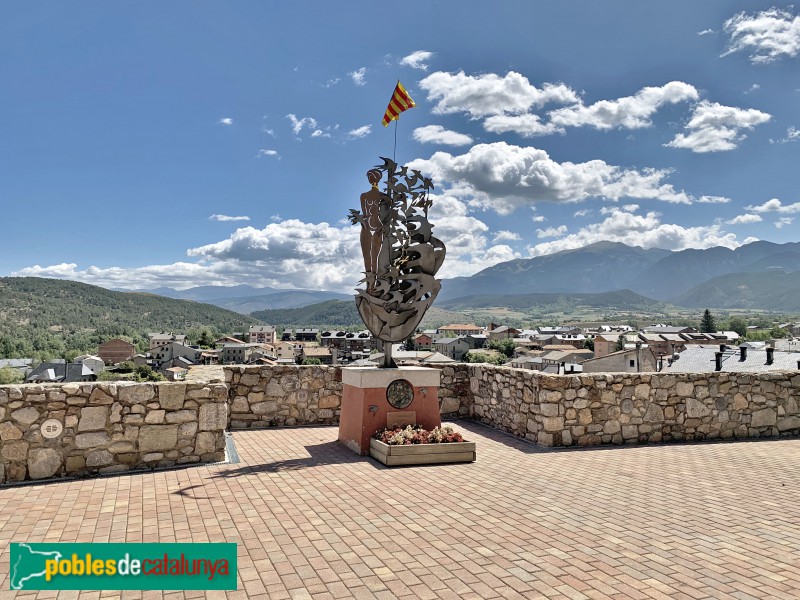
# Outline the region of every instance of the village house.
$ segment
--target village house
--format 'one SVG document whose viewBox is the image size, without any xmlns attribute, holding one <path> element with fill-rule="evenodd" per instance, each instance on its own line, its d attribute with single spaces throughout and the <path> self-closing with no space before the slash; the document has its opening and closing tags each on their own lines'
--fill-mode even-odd
<svg viewBox="0 0 800 600">
<path fill-rule="evenodd" d="M 435 351 L 440 353 L 445 356 L 456 361 L 462 361 L 465 355 L 470 349 L 470 345 L 465 339 L 456 337 L 458 338 L 441 338 L 433 344 Z"/>
<path fill-rule="evenodd" d="M 132 359 L 136 353 L 135 346 L 131 343 L 125 340 L 119 338 L 115 338 L 99 344 L 97 356 L 98 355 L 106 365 L 112 365 Z"/>
<path fill-rule="evenodd" d="M 602 357 L 590 359 L 582 363 L 583 373 L 621 372 L 633 373 L 640 372 L 654 372 L 658 370 L 658 358 L 651 348 L 640 345 L 640 347 L 613 352 Z"/>
<path fill-rule="evenodd" d="M 309 346 L 303 348 L 300 356 L 301 362 L 305 361 L 307 359 L 315 359 L 319 360 L 321 364 L 328 365 L 336 364 L 338 351 L 336 348 L 324 347 L 317 347 Z"/>
<path fill-rule="evenodd" d="M 67 363 L 63 361 L 54 361 L 50 362 L 43 362 L 32 370 L 25 379 L 25 383 L 60 383 L 89 382 L 97 380 L 97 374 L 92 371 L 88 366 L 80 363 Z"/>
<path fill-rule="evenodd" d="M 521 331 L 515 328 L 506 326 L 498 326 L 488 331 L 488 341 L 497 341 L 511 339 L 519 335 Z"/>
<path fill-rule="evenodd" d="M 800 371 L 800 353 L 782 351 L 766 345 L 761 347 L 754 348 L 747 344 L 742 344 L 738 348 L 721 344 L 712 346 L 691 346 L 675 357 L 664 360 L 662 372 L 669 373 L 696 373 L 727 372 L 756 373 L 776 371 Z"/>
<path fill-rule="evenodd" d="M 152 352 L 154 348 L 172 343 L 175 343 L 185 345 L 187 340 L 186 335 L 161 332 L 162 333 L 148 333 L 149 340 L 149 350 Z"/>
<path fill-rule="evenodd" d="M 441 335 L 464 336 L 474 334 L 480 334 L 484 333 L 483 328 L 472 324 L 452 324 L 437 328 L 437 333 Z"/>
<path fill-rule="evenodd" d="M 75 363 L 80 363 L 85 365 L 97 374 L 103 372 L 105 368 L 105 364 L 103 360 L 99 356 L 91 355 L 82 355 L 77 357 L 72 361 Z"/>
<path fill-rule="evenodd" d="M 276 328 L 273 326 L 250 326 L 248 333 L 248 342 L 256 344 L 274 344 L 276 341 Z"/>
</svg>

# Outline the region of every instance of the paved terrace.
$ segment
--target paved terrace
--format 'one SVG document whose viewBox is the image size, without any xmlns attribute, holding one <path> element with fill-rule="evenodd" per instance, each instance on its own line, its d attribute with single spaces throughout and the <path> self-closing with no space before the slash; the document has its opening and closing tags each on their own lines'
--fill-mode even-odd
<svg viewBox="0 0 800 600">
<path fill-rule="evenodd" d="M 239 591 L 226 594 L 231 598 L 522 598 L 574 599 L 683 598 L 799 598 L 800 590 L 800 440 L 683 445 L 637 446 L 591 450 L 542 450 L 507 435 L 469 422 L 456 424 L 479 447 L 477 464 L 389 469 L 348 452 L 336 443 L 337 428 L 288 428 L 234 433 L 241 463 L 133 475 L 0 489 L 0 596 L 14 597 L 8 589 L 8 541 L 194 542 L 227 541 L 239 543 Z M 171 592 L 165 598 L 202 598 L 203 592 Z M 161 592 L 125 592 L 123 597 L 161 598 Z M 120 592 L 82 592 L 80 598 L 118 596 Z M 62 592 L 60 597 L 76 597 L 78 592 Z"/>
</svg>

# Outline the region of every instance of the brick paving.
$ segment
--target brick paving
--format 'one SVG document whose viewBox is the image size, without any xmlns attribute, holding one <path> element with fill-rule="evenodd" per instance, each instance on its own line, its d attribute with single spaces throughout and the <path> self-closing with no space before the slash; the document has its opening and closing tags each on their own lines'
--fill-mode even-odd
<svg viewBox="0 0 800 600">
<path fill-rule="evenodd" d="M 478 445 L 478 463 L 389 469 L 338 446 L 334 427 L 261 430 L 234 433 L 241 463 L 0 489 L 0 598 L 15 597 L 8 589 L 8 541 L 193 542 L 224 541 L 239 543 L 239 591 L 207 593 L 209 598 L 394 598 L 701 599 L 800 598 L 800 439 L 696 445 L 635 446 L 586 450 L 544 450 L 472 422 L 457 422 L 455 426 Z M 58 598 L 200 598 L 202 592 L 61 592 Z M 38 597 L 56 597 L 55 593 L 39 592 Z"/>
</svg>

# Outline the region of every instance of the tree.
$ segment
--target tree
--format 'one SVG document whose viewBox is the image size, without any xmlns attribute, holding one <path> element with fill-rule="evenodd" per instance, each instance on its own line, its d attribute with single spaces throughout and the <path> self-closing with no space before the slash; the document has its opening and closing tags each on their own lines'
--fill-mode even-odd
<svg viewBox="0 0 800 600">
<path fill-rule="evenodd" d="M 594 339 L 590 338 L 586 338 L 584 342 L 584 348 L 587 349 L 594 351 Z"/>
<path fill-rule="evenodd" d="M 0 369 L 0 385 L 20 383 L 23 379 L 19 372 L 9 366 L 5 366 Z"/>
<path fill-rule="evenodd" d="M 301 364 L 304 365 L 318 365 L 322 364 L 320 360 L 321 359 L 319 359 L 315 357 L 308 357 L 304 358 Z"/>
<path fill-rule="evenodd" d="M 624 335 L 620 335 L 617 340 L 616 346 L 615 347 L 615 351 L 621 351 L 625 349 L 626 338 Z"/>
<path fill-rule="evenodd" d="M 515 346 L 513 340 L 509 339 L 505 339 L 501 340 L 494 340 L 489 343 L 489 348 L 494 349 L 500 352 L 505 356 L 509 358 L 514 355 Z"/>
<path fill-rule="evenodd" d="M 747 334 L 747 322 L 744 318 L 740 317 L 732 317 L 729 322 L 729 326 L 730 330 L 734 331 L 741 337 L 745 337 Z"/>
<path fill-rule="evenodd" d="M 709 309 L 705 309 L 705 310 L 700 323 L 700 333 L 715 333 L 717 330 L 715 320 L 711 313 Z"/>
<path fill-rule="evenodd" d="M 495 364 L 499 365 L 504 363 L 503 359 L 501 357 L 483 352 L 476 352 L 472 351 L 467 353 L 466 358 L 467 363 L 482 363 Z"/>
<path fill-rule="evenodd" d="M 404 341 L 404 350 L 407 351 L 414 351 L 415 349 L 415 345 L 414 341 L 412 337 L 410 337 Z"/>
</svg>

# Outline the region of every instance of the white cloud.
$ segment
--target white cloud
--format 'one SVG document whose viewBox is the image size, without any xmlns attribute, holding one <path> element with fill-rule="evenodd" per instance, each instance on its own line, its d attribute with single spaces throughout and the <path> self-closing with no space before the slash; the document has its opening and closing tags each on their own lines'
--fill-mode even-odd
<svg viewBox="0 0 800 600">
<path fill-rule="evenodd" d="M 216 221 L 224 222 L 235 221 L 249 221 L 251 217 L 247 216 L 231 216 L 219 214 L 214 214 L 209 217 L 209 220 Z"/>
<path fill-rule="evenodd" d="M 495 133 L 501 133 L 514 132 L 525 138 L 548 135 L 555 133 L 563 133 L 564 129 L 556 125 L 551 122 L 543 123 L 538 115 L 532 114 L 525 114 L 521 115 L 496 115 L 485 118 L 484 125 L 485 130 Z"/>
<path fill-rule="evenodd" d="M 471 144 L 473 140 L 470 136 L 453 131 L 445 130 L 441 125 L 429 125 L 422 127 L 416 128 L 413 133 L 413 138 L 420 143 L 431 143 L 456 146 Z"/>
<path fill-rule="evenodd" d="M 720 196 L 704 195 L 697 198 L 696 202 L 700 203 L 721 204 L 728 203 L 732 201 L 730 198 Z"/>
<path fill-rule="evenodd" d="M 778 219 L 778 220 L 774 222 L 775 227 L 779 229 L 783 228 L 785 226 L 790 225 L 794 222 L 794 217 L 783 217 Z"/>
<path fill-rule="evenodd" d="M 360 87 L 366 85 L 365 75 L 367 70 L 366 67 L 362 67 L 352 72 L 348 73 L 352 80 L 355 85 Z"/>
<path fill-rule="evenodd" d="M 699 36 L 702 36 L 716 33 L 714 30 L 709 28 L 710 29 L 705 29 L 701 31 L 697 32 L 698 37 Z"/>
<path fill-rule="evenodd" d="M 567 226 L 562 225 L 558 227 L 550 227 L 546 229 L 536 229 L 537 238 L 542 239 L 554 237 L 561 237 L 567 233 Z"/>
<path fill-rule="evenodd" d="M 278 138 L 273 128 L 264 128 L 266 127 L 262 128 L 262 132 L 263 132 L 269 135 L 274 138 Z"/>
<path fill-rule="evenodd" d="M 304 127 L 313 130 L 317 129 L 318 124 L 315 118 L 309 117 L 305 117 L 298 119 L 295 114 L 289 114 L 285 117 L 289 119 L 292 125 L 292 130 L 295 135 L 298 135 Z"/>
<path fill-rule="evenodd" d="M 317 129 L 312 132 L 310 137 L 314 138 L 318 137 L 322 137 L 329 138 L 332 136 L 330 134 L 322 130 L 318 129 Z"/>
<path fill-rule="evenodd" d="M 496 233 L 492 243 L 496 243 L 500 241 L 518 241 L 521 239 L 519 234 L 517 233 L 506 230 L 501 230 Z"/>
<path fill-rule="evenodd" d="M 770 143 L 781 143 L 781 144 L 793 142 L 800 141 L 800 129 L 790 125 L 787 129 L 786 136 L 778 140 L 770 139 Z"/>
<path fill-rule="evenodd" d="M 262 157 L 267 156 L 275 157 L 279 159 L 281 158 L 277 151 L 273 149 L 259 149 L 256 155 L 257 159 Z"/>
<path fill-rule="evenodd" d="M 425 71 L 428 69 L 427 61 L 435 54 L 432 52 L 422 50 L 418 50 L 402 58 L 399 62 L 399 64 L 413 68 Z"/>
<path fill-rule="evenodd" d="M 753 92 L 757 91 L 761 88 L 760 84 L 756 83 L 753 83 L 750 88 L 743 93 L 745 94 L 749 94 Z"/>
<path fill-rule="evenodd" d="M 455 74 L 444 72 L 435 72 L 420 81 L 420 87 L 427 92 L 427 100 L 436 102 L 432 112 L 439 114 L 465 113 L 475 118 L 493 115 L 526 113 L 531 106 L 541 106 L 548 103 L 573 103 L 578 101 L 578 94 L 566 85 L 547 83 L 541 88 L 534 87 L 523 75 L 512 71 L 501 77 L 495 74 L 469 76 L 461 71 Z"/>
<path fill-rule="evenodd" d="M 472 205 L 495 210 L 506 215 L 519 206 L 541 201 L 578 202 L 595 196 L 615 200 L 626 198 L 656 199 L 676 203 L 690 203 L 694 199 L 685 192 L 676 190 L 672 185 L 664 182 L 670 171 L 655 169 L 632 170 L 608 164 L 601 160 L 594 160 L 582 163 L 556 162 L 543 150 L 532 147 L 521 147 L 498 142 L 490 144 L 477 144 L 466 153 L 459 156 L 437 151 L 430 159 L 416 159 L 408 165 L 427 173 L 437 183 L 449 182 L 459 187 L 461 195 L 470 195 Z"/>
<path fill-rule="evenodd" d="M 696 153 L 714 152 L 732 150 L 747 136 L 740 132 L 745 129 L 749 130 L 770 120 L 771 115 L 755 109 L 744 109 L 722 105 L 703 100 L 696 106 L 690 120 L 685 127 L 689 134 L 677 134 L 673 140 L 664 145 L 668 147 L 689 149 Z"/>
<path fill-rule="evenodd" d="M 332 87 L 338 84 L 341 80 L 338 76 L 327 81 L 324 85 L 327 89 L 328 88 Z"/>
<path fill-rule="evenodd" d="M 746 224 L 750 224 L 762 221 L 762 217 L 756 214 L 743 214 L 735 217 L 731 219 L 726 221 L 727 224 L 733 225 Z"/>
<path fill-rule="evenodd" d="M 219 120 L 218 123 L 227 126 L 229 126 L 233 124 L 233 119 L 229 117 L 224 117 Z"/>
<path fill-rule="evenodd" d="M 544 222 L 547 220 L 545 216 L 539 215 L 533 215 L 535 216 L 531 217 L 532 221 L 536 223 Z"/>
<path fill-rule="evenodd" d="M 746 206 L 745 209 L 758 213 L 772 212 L 785 213 L 800 213 L 800 202 L 788 205 L 783 205 L 779 199 L 774 198 L 761 205 L 753 206 Z"/>
<path fill-rule="evenodd" d="M 707 248 L 715 246 L 735 248 L 741 245 L 734 234 L 722 231 L 719 225 L 687 227 L 676 224 L 662 223 L 660 214 L 652 211 L 642 215 L 612 207 L 608 211 L 608 215 L 602 222 L 591 224 L 561 239 L 537 244 L 528 248 L 529 256 L 547 255 L 563 250 L 579 248 L 600 241 L 619 242 L 644 248 L 661 248 L 673 250 L 680 250 L 690 248 Z"/>
<path fill-rule="evenodd" d="M 579 104 L 558 109 L 549 113 L 551 123 L 560 127 L 572 127 L 589 126 L 602 130 L 617 128 L 635 129 L 652 126 L 651 116 L 664 104 L 673 104 L 698 98 L 698 92 L 694 86 L 680 81 L 673 81 L 659 87 L 645 87 L 632 96 L 622 97 L 615 100 L 602 100 L 588 106 Z"/>
<path fill-rule="evenodd" d="M 591 214 L 593 210 L 589 209 L 582 209 L 575 212 L 573 216 L 576 218 L 581 217 L 585 217 Z"/>
<path fill-rule="evenodd" d="M 359 127 L 348 132 L 347 135 L 352 138 L 361 138 L 366 136 L 371 133 L 371 125 L 365 125 L 360 127 Z"/>
<path fill-rule="evenodd" d="M 790 11 L 774 7 L 752 14 L 741 12 L 724 22 L 723 30 L 731 36 L 728 48 L 722 56 L 741 51 L 750 51 L 750 61 L 755 64 L 763 64 L 771 62 L 783 57 L 796 57 L 800 51 L 800 16 L 793 15 Z"/>
</svg>

